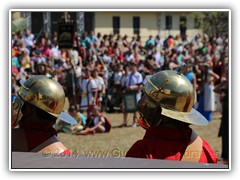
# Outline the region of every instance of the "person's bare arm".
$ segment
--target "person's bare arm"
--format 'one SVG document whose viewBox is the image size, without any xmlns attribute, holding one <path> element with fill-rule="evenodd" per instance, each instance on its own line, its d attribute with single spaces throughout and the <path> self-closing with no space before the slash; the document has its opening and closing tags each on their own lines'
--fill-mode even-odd
<svg viewBox="0 0 240 180">
<path fill-rule="evenodd" d="M 214 78 L 212 82 L 214 82 L 218 80 L 219 79 L 220 79 L 219 75 L 218 75 L 212 71 L 210 71 L 209 74 L 211 76 Z"/>
<path fill-rule="evenodd" d="M 195 65 L 195 69 L 197 74 L 201 74 L 201 70 L 199 69 L 199 65 Z"/>
<path fill-rule="evenodd" d="M 79 64 L 80 67 L 82 67 L 82 60 L 81 56 L 78 56 Z"/>
<path fill-rule="evenodd" d="M 82 125 L 82 120 L 80 116 L 79 119 L 76 121 L 79 122 L 75 125 L 71 127 L 71 130 L 74 131 L 78 126 Z"/>
<path fill-rule="evenodd" d="M 94 105 L 96 105 L 97 98 L 98 94 L 98 91 L 97 90 L 93 92 L 94 101 Z"/>
<path fill-rule="evenodd" d="M 102 94 L 105 95 L 106 93 L 106 88 L 104 83 L 102 90 Z"/>
<path fill-rule="evenodd" d="M 197 89 L 197 82 L 195 74 L 194 73 L 193 82 L 193 86 L 195 92 Z"/>
<path fill-rule="evenodd" d="M 93 131 L 103 124 L 103 122 L 101 121 L 99 122 L 98 123 L 98 124 L 91 128 L 89 128 L 89 131 Z"/>
</svg>

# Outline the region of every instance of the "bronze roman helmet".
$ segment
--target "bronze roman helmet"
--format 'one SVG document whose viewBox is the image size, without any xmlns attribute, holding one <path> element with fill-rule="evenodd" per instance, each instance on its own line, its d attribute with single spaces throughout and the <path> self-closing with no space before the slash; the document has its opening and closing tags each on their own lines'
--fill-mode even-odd
<svg viewBox="0 0 240 180">
<path fill-rule="evenodd" d="M 22 107 L 24 102 L 27 102 L 41 109 L 55 117 L 60 119 L 68 123 L 72 124 L 76 124 L 76 121 L 70 115 L 63 112 L 62 111 L 64 107 L 65 101 L 65 94 L 63 89 L 61 85 L 57 82 L 43 75 L 37 75 L 25 80 L 21 80 L 20 83 L 21 85 L 17 93 L 18 95 L 17 100 L 21 102 L 18 108 Z M 20 121 L 18 120 L 20 119 L 16 120 L 14 124 L 17 124 L 16 121 Z M 17 107 L 16 105 L 12 107 Z"/>
<path fill-rule="evenodd" d="M 199 112 L 192 108 L 194 103 L 194 98 L 195 100 L 193 86 L 187 78 L 182 74 L 176 71 L 170 70 L 165 70 L 157 73 L 153 75 L 149 75 L 146 77 L 147 81 L 146 85 L 144 86 L 144 90 L 147 96 L 154 102 L 162 108 L 158 112 L 163 115 L 171 118 L 177 120 L 187 123 L 197 125 L 207 125 L 208 121 Z"/>
</svg>

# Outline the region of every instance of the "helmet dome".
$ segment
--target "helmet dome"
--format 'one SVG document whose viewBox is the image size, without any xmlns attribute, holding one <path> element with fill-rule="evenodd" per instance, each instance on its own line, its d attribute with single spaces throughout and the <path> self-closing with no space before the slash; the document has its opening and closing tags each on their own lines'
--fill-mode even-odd
<svg viewBox="0 0 240 180">
<path fill-rule="evenodd" d="M 199 125 L 207 125 L 208 122 L 199 112 L 192 108 L 195 100 L 193 86 L 190 82 L 185 76 L 181 74 L 176 71 L 168 70 L 164 70 L 166 71 L 161 71 L 151 76 L 152 75 L 146 76 L 147 82 L 144 88 L 147 95 L 153 100 L 161 106 L 162 110 L 162 115 L 181 121 L 192 124 Z"/>
<path fill-rule="evenodd" d="M 76 124 L 76 121 L 69 115 L 63 112 L 62 111 L 64 107 L 65 101 L 65 94 L 63 89 L 61 85 L 57 82 L 43 75 L 38 75 L 30 78 L 26 80 L 21 80 L 20 82 L 21 86 L 18 91 L 18 95 L 22 100 L 31 104 L 60 119 L 72 124 Z"/>
</svg>

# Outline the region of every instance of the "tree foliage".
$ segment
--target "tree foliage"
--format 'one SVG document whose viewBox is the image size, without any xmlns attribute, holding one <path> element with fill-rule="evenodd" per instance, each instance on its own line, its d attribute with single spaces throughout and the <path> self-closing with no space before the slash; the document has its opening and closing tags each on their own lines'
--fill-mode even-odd
<svg viewBox="0 0 240 180">
<path fill-rule="evenodd" d="M 229 12 L 203 12 L 203 24 L 202 29 L 203 27 L 204 32 L 208 33 L 211 37 L 212 36 L 217 33 L 218 34 L 223 34 L 228 35 L 229 29 Z"/>
<path fill-rule="evenodd" d="M 11 31 L 17 33 L 15 32 L 22 31 L 25 29 L 26 29 L 26 23 L 24 19 L 22 18 L 18 18 L 20 19 L 14 20 L 11 22 L 11 29 L 12 27 Z"/>
</svg>

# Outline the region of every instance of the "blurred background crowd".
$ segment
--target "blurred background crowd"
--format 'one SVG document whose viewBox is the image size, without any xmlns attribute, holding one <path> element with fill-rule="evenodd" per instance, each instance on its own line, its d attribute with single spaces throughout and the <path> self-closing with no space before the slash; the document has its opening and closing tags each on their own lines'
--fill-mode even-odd
<svg viewBox="0 0 240 180">
<path fill-rule="evenodd" d="M 37 75 L 44 75 L 57 81 L 61 84 L 64 89 L 69 105 L 68 113 L 78 121 L 78 125 L 73 127 L 63 127 L 60 131 L 87 134 L 99 128 L 99 132 L 103 132 L 111 126 L 107 118 L 107 114 L 103 116 L 104 113 L 120 112 L 123 113 L 123 122 L 119 127 L 127 126 L 127 114 L 123 100 L 123 95 L 132 92 L 136 93 L 136 100 L 140 99 L 142 93 L 141 89 L 146 82 L 145 77 L 163 70 L 175 70 L 180 72 L 189 79 L 193 86 L 195 93 L 195 101 L 194 108 L 204 115 L 209 122 L 213 119 L 212 112 L 217 111 L 222 113 L 222 119 L 218 136 L 222 136 L 223 146 L 223 158 L 228 158 L 228 90 L 229 44 L 228 35 L 221 33 L 217 33 L 209 35 L 208 33 L 197 33 L 193 38 L 189 38 L 187 34 L 162 36 L 158 34 L 148 34 L 148 39 L 143 41 L 140 35 L 134 35 L 130 37 L 126 34 L 115 33 L 111 32 L 103 34 L 99 32 L 86 32 L 80 35 L 75 31 L 72 41 L 73 49 L 65 49 L 59 48 L 59 36 L 56 30 L 53 34 L 43 33 L 39 36 L 35 36 L 28 28 L 22 31 L 12 32 L 11 44 L 12 88 L 12 100 L 15 99 L 20 79 L 27 79 L 32 76 Z M 93 119 L 95 126 L 91 130 L 84 128 L 89 126 L 87 119 L 91 118 L 91 115 L 95 115 Z M 63 16 L 66 22 L 68 20 L 68 16 Z M 138 126 L 133 122 L 132 127 Z"/>
<path fill-rule="evenodd" d="M 12 33 L 12 96 L 16 94 L 17 84 L 19 79 L 26 79 L 33 75 L 45 75 L 56 80 L 63 86 L 71 106 L 73 105 L 80 109 L 81 105 L 81 97 L 84 92 L 84 86 L 88 85 L 82 81 L 86 78 L 92 77 L 96 83 L 89 83 L 93 87 L 90 91 L 98 91 L 93 96 L 95 103 L 97 103 L 102 107 L 102 111 L 112 112 L 121 105 L 121 99 L 120 94 L 125 91 L 128 85 L 126 84 L 129 73 L 137 71 L 141 74 L 143 83 L 146 75 L 155 73 L 162 70 L 182 70 L 183 74 L 192 82 L 196 95 L 196 108 L 204 109 L 199 104 L 202 100 L 203 90 L 207 91 L 206 84 L 213 87 L 227 80 L 228 64 L 228 38 L 222 34 L 215 34 L 212 38 L 205 34 L 198 34 L 192 39 L 188 39 L 187 36 L 181 38 L 180 35 L 164 37 L 149 35 L 149 39 L 145 43 L 141 41 L 141 37 L 137 36 L 129 37 L 126 35 L 103 34 L 91 32 L 90 34 L 84 33 L 80 38 L 76 31 L 73 40 L 73 50 L 58 49 L 58 36 L 56 31 L 51 37 L 46 33 L 37 40 L 29 30 Z M 207 108 L 210 111 L 220 110 L 217 99 L 214 100 L 215 106 Z M 206 113 L 206 117 L 211 121 L 211 116 Z M 210 88 L 210 91 L 214 90 Z"/>
</svg>

